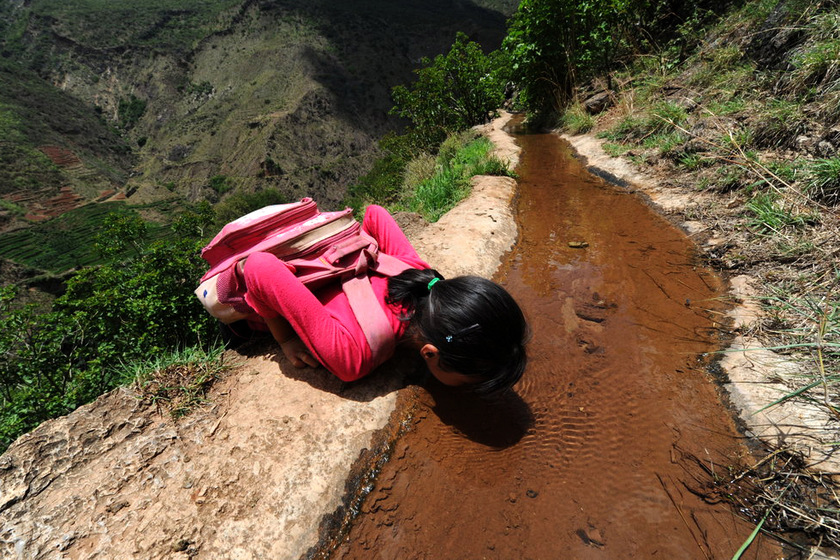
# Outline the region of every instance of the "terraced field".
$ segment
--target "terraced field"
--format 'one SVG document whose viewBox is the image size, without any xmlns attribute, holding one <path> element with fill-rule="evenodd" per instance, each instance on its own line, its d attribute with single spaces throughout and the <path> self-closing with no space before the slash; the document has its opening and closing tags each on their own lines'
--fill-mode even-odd
<svg viewBox="0 0 840 560">
<path fill-rule="evenodd" d="M 96 264 L 103 260 L 95 246 L 97 236 L 103 231 L 105 219 L 112 213 L 127 214 L 145 210 L 151 210 L 164 214 L 173 214 L 176 209 L 172 202 L 161 202 L 140 206 L 129 206 L 121 202 L 106 202 L 99 204 L 89 204 L 65 213 L 56 218 L 24 229 L 13 231 L 0 235 L 0 258 L 7 259 L 22 265 L 57 274 L 82 266 Z M 147 221 L 148 233 L 148 241 L 170 238 L 176 234 L 166 225 Z"/>
</svg>

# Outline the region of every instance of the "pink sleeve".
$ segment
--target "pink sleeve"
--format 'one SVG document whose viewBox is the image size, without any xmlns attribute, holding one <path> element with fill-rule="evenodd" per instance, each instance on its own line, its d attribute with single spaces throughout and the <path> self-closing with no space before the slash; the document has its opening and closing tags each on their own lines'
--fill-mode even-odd
<svg viewBox="0 0 840 560">
<path fill-rule="evenodd" d="M 261 317 L 271 318 L 281 315 L 287 320 L 318 361 L 336 376 L 345 381 L 352 381 L 365 375 L 372 369 L 372 356 L 363 332 L 350 330 L 356 327 L 355 321 L 348 321 L 329 309 L 293 275 L 286 265 L 276 257 L 268 253 L 254 253 L 248 257 L 244 267 L 244 277 L 247 288 L 246 301 Z"/>
<path fill-rule="evenodd" d="M 419 257 L 416 251 L 408 240 L 404 233 L 387 210 L 377 205 L 371 205 L 367 207 L 362 225 L 363 230 L 376 239 L 382 252 L 398 258 L 416 268 L 424 269 L 429 268 L 428 264 Z"/>
</svg>

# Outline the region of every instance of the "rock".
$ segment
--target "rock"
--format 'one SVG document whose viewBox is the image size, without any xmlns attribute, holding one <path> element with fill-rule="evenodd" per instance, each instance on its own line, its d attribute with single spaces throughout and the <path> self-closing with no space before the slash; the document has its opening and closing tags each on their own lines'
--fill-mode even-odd
<svg viewBox="0 0 840 560">
<path fill-rule="evenodd" d="M 823 133 L 822 140 L 829 142 L 835 146 L 840 145 L 840 126 L 836 126 Z"/>
<path fill-rule="evenodd" d="M 591 96 L 584 101 L 583 105 L 586 111 L 590 114 L 597 114 L 603 111 L 612 105 L 614 100 L 614 92 L 610 90 L 606 90 Z"/>
<path fill-rule="evenodd" d="M 837 149 L 831 144 L 833 143 L 823 140 L 822 140 L 817 143 L 816 150 L 816 154 L 824 158 L 830 158 L 836 155 Z"/>
<path fill-rule="evenodd" d="M 815 144 L 812 138 L 806 135 L 800 135 L 796 137 L 795 142 L 796 150 L 803 152 L 813 153 L 815 149 Z"/>
</svg>

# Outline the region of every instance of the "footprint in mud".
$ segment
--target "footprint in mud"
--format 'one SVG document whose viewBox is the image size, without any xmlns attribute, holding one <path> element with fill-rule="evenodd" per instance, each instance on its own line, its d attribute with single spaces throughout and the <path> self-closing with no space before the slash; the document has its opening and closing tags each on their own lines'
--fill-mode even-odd
<svg viewBox="0 0 840 560">
<path fill-rule="evenodd" d="M 599 294 L 597 292 L 593 293 L 591 301 L 575 301 L 575 313 L 577 317 L 583 320 L 600 324 L 605 321 L 609 310 L 617 307 L 615 303 L 609 304 L 601 298 Z"/>
<path fill-rule="evenodd" d="M 601 531 L 591 525 L 588 530 L 579 529 L 575 532 L 584 544 L 597 548 L 603 548 L 605 545 L 604 539 L 600 532 Z"/>
</svg>

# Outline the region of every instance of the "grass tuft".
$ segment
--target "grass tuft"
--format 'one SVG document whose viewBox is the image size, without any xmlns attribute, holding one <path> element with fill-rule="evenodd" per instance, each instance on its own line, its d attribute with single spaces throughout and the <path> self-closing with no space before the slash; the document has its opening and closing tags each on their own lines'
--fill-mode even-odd
<svg viewBox="0 0 840 560">
<path fill-rule="evenodd" d="M 572 135 L 581 134 L 588 132 L 595 126 L 595 120 L 585 109 L 582 105 L 578 103 L 571 106 L 565 111 L 561 117 L 560 122 L 561 127 L 567 132 Z"/>
<path fill-rule="evenodd" d="M 821 159 L 816 160 L 811 163 L 808 170 L 809 174 L 809 178 L 806 192 L 814 199 L 831 203 L 837 203 L 840 199 L 840 156 L 835 158 Z"/>
<path fill-rule="evenodd" d="M 164 405 L 174 419 L 188 415 L 192 410 L 206 402 L 206 393 L 214 381 L 231 366 L 223 361 L 224 348 L 220 346 L 207 351 L 195 346 L 144 361 L 123 365 L 119 374 L 124 383 L 133 383 L 146 401 L 158 405 Z"/>
<path fill-rule="evenodd" d="M 509 176 L 513 174 L 504 163 L 490 153 L 493 146 L 489 140 L 483 137 L 475 138 L 475 133 L 469 132 L 464 134 L 454 135 L 444 142 L 435 161 L 435 175 L 418 183 L 414 191 L 409 193 L 398 206 L 419 213 L 429 222 L 434 222 L 470 193 L 470 178 L 476 175 L 496 175 Z"/>
<path fill-rule="evenodd" d="M 780 200 L 775 193 L 764 193 L 754 196 L 746 205 L 747 210 L 752 213 L 752 217 L 747 224 L 759 232 L 766 234 L 777 234 L 787 227 L 800 227 L 812 222 L 812 217 L 800 214 L 795 214 L 785 206 L 784 201 Z"/>
</svg>

